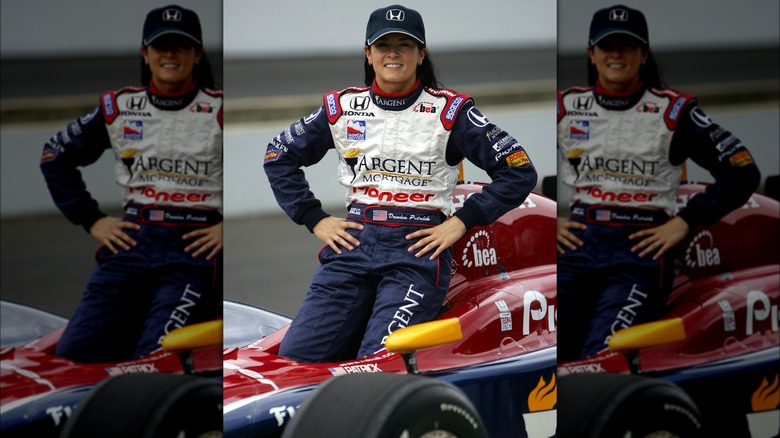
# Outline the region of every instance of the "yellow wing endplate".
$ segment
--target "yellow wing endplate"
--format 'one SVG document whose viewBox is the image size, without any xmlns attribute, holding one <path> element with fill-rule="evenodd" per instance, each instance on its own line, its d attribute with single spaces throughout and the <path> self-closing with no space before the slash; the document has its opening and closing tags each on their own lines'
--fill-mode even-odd
<svg viewBox="0 0 780 438">
<path fill-rule="evenodd" d="M 630 327 L 620 330 L 610 337 L 608 342 L 610 350 L 614 352 L 627 352 L 664 345 L 684 340 L 686 336 L 684 325 L 680 317 L 671 319 L 651 322 Z"/>
<path fill-rule="evenodd" d="M 387 350 L 391 352 L 406 353 L 410 353 L 414 351 L 453 342 L 462 339 L 462 333 L 460 323 L 457 318 L 452 318 L 448 319 L 432 321 L 403 328 L 394 331 L 387 337 L 385 345 Z"/>
<path fill-rule="evenodd" d="M 223 334 L 223 320 L 214 320 L 201 323 L 193 324 L 176 329 L 165 335 L 162 341 L 162 346 L 164 350 L 170 352 L 188 350 L 222 344 Z"/>
</svg>

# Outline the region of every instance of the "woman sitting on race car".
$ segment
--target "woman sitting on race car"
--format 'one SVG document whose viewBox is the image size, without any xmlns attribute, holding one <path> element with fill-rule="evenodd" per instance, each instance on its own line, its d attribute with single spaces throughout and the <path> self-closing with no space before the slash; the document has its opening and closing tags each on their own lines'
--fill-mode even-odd
<svg viewBox="0 0 780 438">
<path fill-rule="evenodd" d="M 78 362 L 100 362 L 125 360 L 147 354 L 159 348 L 162 336 L 175 328 L 220 316 L 222 293 L 222 89 L 216 89 L 212 71 L 203 48 L 200 22 L 196 12 L 174 5 L 149 11 L 143 27 L 141 74 L 142 86 L 102 93 L 98 107 L 51 138 L 44 147 L 40 166 L 54 201 L 70 221 L 81 226 L 102 244 L 96 254 L 97 265 L 91 275 L 84 294 L 57 347 L 56 354 Z M 87 190 L 78 168 L 94 163 L 107 148 L 115 153 L 115 181 L 123 190 L 124 216 L 120 218 L 105 215 Z"/>
<path fill-rule="evenodd" d="M 426 43 L 423 19 L 417 11 L 396 4 L 373 11 L 368 21 L 364 51 L 365 86 L 325 93 L 323 106 L 310 115 L 297 121 L 267 145 L 264 168 L 279 205 L 296 223 L 304 225 L 327 245 L 318 253 L 321 264 L 312 281 L 309 292 L 281 344 L 279 354 L 303 362 L 335 361 L 369 355 L 383 349 L 385 336 L 397 328 L 431 320 L 437 316 L 450 284 L 452 254 L 450 247 L 474 225 L 487 225 L 523 202 L 535 185 L 538 174 L 522 146 L 510 135 L 487 120 L 474 105 L 471 97 L 442 88 L 436 79 Z M 335 149 L 339 157 L 338 179 L 346 188 L 347 220 L 330 216 L 313 195 L 300 167 L 318 163 L 330 149 Z M 487 171 L 494 182 L 472 196 L 451 216 L 451 193 L 456 183 L 459 163 L 466 158 Z"/>
<path fill-rule="evenodd" d="M 571 216 L 558 223 L 558 362 L 592 355 L 605 349 L 609 338 L 616 330 L 658 318 L 671 289 L 674 272 L 673 248 L 695 226 L 712 224 L 731 211 L 743 205 L 758 185 L 760 178 L 758 169 L 747 149 L 735 136 L 711 120 L 699 107 L 694 97 L 665 87 L 659 78 L 658 67 L 651 52 L 645 15 L 621 4 L 596 11 L 591 22 L 588 50 L 588 87 L 575 87 L 559 93 L 558 128 L 559 179 L 571 189 Z M 716 181 L 677 212 L 675 200 L 684 164 L 688 158 L 710 171 Z"/>
</svg>

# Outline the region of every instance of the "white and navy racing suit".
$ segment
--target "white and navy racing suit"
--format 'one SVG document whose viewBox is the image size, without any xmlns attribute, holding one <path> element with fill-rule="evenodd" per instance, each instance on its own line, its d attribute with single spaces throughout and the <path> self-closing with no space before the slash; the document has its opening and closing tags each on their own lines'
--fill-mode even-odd
<svg viewBox="0 0 780 438">
<path fill-rule="evenodd" d="M 760 176 L 749 152 L 738 138 L 714 122 L 701 110 L 693 97 L 673 90 L 641 87 L 633 93 L 621 96 L 609 95 L 597 86 L 572 88 L 558 95 L 558 129 L 559 179 L 571 189 L 571 220 L 586 223 L 587 230 L 572 230 L 584 243 L 583 247 L 558 255 L 558 321 L 559 327 L 558 352 L 560 361 L 591 355 L 605 349 L 607 340 L 616 330 L 657 318 L 664 307 L 674 276 L 673 250 L 655 262 L 650 255 L 642 258 L 629 250 L 637 241 L 629 241 L 628 236 L 641 229 L 661 225 L 677 214 L 691 227 L 713 224 L 729 212 L 743 205 L 758 185 Z M 707 170 L 715 177 L 715 182 L 677 211 L 676 192 L 680 182 L 683 163 L 689 158 Z"/>
<path fill-rule="evenodd" d="M 164 95 L 150 87 L 132 87 L 102 94 L 98 108 L 68 125 L 44 145 L 40 166 L 54 202 L 71 222 L 83 226 L 88 232 L 97 220 L 106 216 L 87 190 L 78 168 L 92 164 L 109 148 L 115 154 L 115 181 L 123 190 L 124 220 L 139 223 L 140 231 L 124 229 L 138 244 L 115 255 L 104 245 L 96 253 L 97 264 L 89 279 L 85 292 L 57 347 L 56 354 L 76 361 L 89 362 L 124 360 L 149 353 L 158 348 L 163 335 L 180 326 L 210 319 L 220 314 L 222 278 L 222 255 L 207 261 L 205 255 L 195 258 L 183 250 L 190 243 L 182 239 L 184 233 L 222 222 L 222 91 L 194 87 L 180 96 Z"/>
<path fill-rule="evenodd" d="M 339 159 L 338 179 L 346 188 L 347 220 L 362 222 L 363 231 L 349 230 L 361 243 L 356 249 L 337 254 L 327 245 L 318 253 L 321 264 L 313 278 L 310 289 L 280 348 L 280 355 L 306 362 L 336 361 L 369 355 L 382 349 L 387 335 L 397 328 L 430 320 L 437 316 L 449 286 L 452 256 L 450 248 L 433 261 L 425 257 L 417 258 L 407 250 L 413 243 L 404 238 L 417 229 L 441 224 L 451 214 L 451 192 L 457 182 L 458 165 L 464 157 L 486 170 L 492 181 L 481 193 L 471 196 L 455 214 L 468 227 L 489 224 L 508 211 L 522 203 L 536 184 L 536 171 L 522 146 L 510 135 L 487 120 L 474 105 L 472 98 L 444 89 L 425 88 L 418 84 L 409 94 L 386 95 L 375 87 L 353 88 L 325 94 L 323 106 L 310 115 L 297 121 L 268 144 L 264 168 L 278 203 L 295 222 L 312 230 L 318 221 L 329 216 L 310 190 L 301 168 L 319 162 L 329 150 L 335 149 Z"/>
</svg>

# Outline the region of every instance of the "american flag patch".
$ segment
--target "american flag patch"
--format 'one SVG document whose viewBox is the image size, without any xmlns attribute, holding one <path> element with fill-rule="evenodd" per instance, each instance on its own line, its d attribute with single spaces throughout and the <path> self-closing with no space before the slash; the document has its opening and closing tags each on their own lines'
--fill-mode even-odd
<svg viewBox="0 0 780 438">
<path fill-rule="evenodd" d="M 601 209 L 596 211 L 595 218 L 596 221 L 609 221 L 611 218 L 611 214 L 610 210 Z"/>
<path fill-rule="evenodd" d="M 372 213 L 372 220 L 377 221 L 386 221 L 387 219 L 387 211 L 383 210 L 374 210 Z"/>
<path fill-rule="evenodd" d="M 149 220 L 152 221 L 162 221 L 165 219 L 164 210 L 160 210 L 154 209 L 156 210 L 150 210 L 149 215 Z"/>
<path fill-rule="evenodd" d="M 333 374 L 331 375 L 337 376 L 344 375 L 348 374 L 344 368 L 340 367 L 337 367 L 333 368 L 328 368 L 328 370 Z"/>
</svg>

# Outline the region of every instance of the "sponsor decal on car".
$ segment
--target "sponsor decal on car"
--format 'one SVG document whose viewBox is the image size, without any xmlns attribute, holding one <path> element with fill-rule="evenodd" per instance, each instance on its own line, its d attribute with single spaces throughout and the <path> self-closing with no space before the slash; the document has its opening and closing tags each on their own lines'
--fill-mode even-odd
<svg viewBox="0 0 780 438">
<path fill-rule="evenodd" d="M 778 430 L 780 430 L 780 410 L 777 409 L 780 405 L 780 375 L 776 372 L 771 382 L 764 376 L 759 386 L 752 395 L 751 400 L 751 407 L 754 412 L 746 414 L 749 429 L 751 437 L 771 437 L 776 436 Z"/>
<path fill-rule="evenodd" d="M 555 407 L 557 403 L 557 385 L 556 374 L 552 372 L 548 383 L 541 375 L 536 386 L 529 394 L 527 399 L 528 403 L 529 412 L 523 415 L 527 436 L 532 437 L 550 437 L 555 436 L 557 427 L 557 411 Z"/>
<path fill-rule="evenodd" d="M 685 256 L 686 267 L 697 268 L 719 266 L 721 262 L 720 252 L 715 243 L 713 234 L 708 230 L 702 230 L 692 239 L 686 249 Z"/>
<path fill-rule="evenodd" d="M 327 369 L 335 376 L 350 374 L 369 373 L 379 373 L 383 372 L 376 363 L 371 364 L 364 364 L 348 366 L 340 366 Z"/>
<path fill-rule="evenodd" d="M 774 333 L 778 333 L 778 304 L 772 305 L 769 296 L 764 292 L 756 290 L 752 290 L 747 293 L 747 302 L 746 335 L 750 336 L 755 333 L 763 330 L 756 330 L 756 326 L 761 325 L 770 325 L 765 329 L 769 329 Z"/>
<path fill-rule="evenodd" d="M 531 332 L 531 321 L 547 321 L 546 330 L 550 332 L 556 331 L 556 317 L 555 306 L 548 303 L 546 297 L 538 291 L 531 290 L 525 292 L 523 296 L 523 335 L 529 335 Z"/>
<path fill-rule="evenodd" d="M 73 410 L 70 406 L 66 406 L 61 405 L 57 406 L 46 408 L 45 413 L 51 417 L 55 427 L 57 427 L 66 419 L 70 418 Z"/>
<path fill-rule="evenodd" d="M 296 407 L 292 406 L 283 405 L 270 408 L 268 413 L 276 419 L 278 427 L 282 427 L 288 419 L 290 419 L 294 416 L 297 409 L 300 408 L 300 405 Z"/>
<path fill-rule="evenodd" d="M 722 300 L 718 302 L 718 304 L 723 312 L 724 332 L 731 332 L 736 330 L 736 323 L 735 314 L 728 300 Z"/>
<path fill-rule="evenodd" d="M 497 254 L 495 249 L 491 244 L 489 234 L 484 230 L 480 230 L 473 234 L 466 244 L 461 257 L 462 265 L 468 268 L 474 267 L 491 266 L 497 265 Z"/>
</svg>

